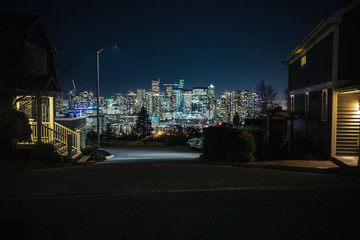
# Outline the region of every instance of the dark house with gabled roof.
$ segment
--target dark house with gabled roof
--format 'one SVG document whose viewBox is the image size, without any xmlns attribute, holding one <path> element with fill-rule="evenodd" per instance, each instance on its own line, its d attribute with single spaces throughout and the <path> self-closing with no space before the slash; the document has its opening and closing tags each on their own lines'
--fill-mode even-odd
<svg viewBox="0 0 360 240">
<path fill-rule="evenodd" d="M 0 72 L 1 86 L 2 89 L 9 89 L 28 92 L 40 91 L 44 94 L 49 93 L 55 94 L 61 92 L 57 76 L 55 60 L 56 49 L 48 34 L 42 18 L 39 16 L 24 15 L 19 16 L 7 15 L 0 15 L 0 29 L 1 33 L 0 46 L 0 64 L 1 68 Z"/>
<path fill-rule="evenodd" d="M 309 153 L 328 159 L 340 160 L 352 164 L 358 161 L 359 151 L 360 107 L 359 109 L 360 93 L 360 0 L 354 0 L 318 24 L 283 61 L 288 67 L 288 85 L 290 93 L 290 110 L 296 113 L 299 119 L 294 122 L 294 142 L 300 138 L 305 139 L 309 146 Z"/>
<path fill-rule="evenodd" d="M 54 109 L 54 97 L 61 93 L 60 87 L 57 74 L 55 59 L 56 49 L 48 33 L 43 20 L 41 16 L 23 15 L 0 15 L 0 86 L 2 111 L 6 114 L 6 106 L 13 107 L 25 113 L 29 119 L 32 131 L 31 143 L 18 143 L 23 146 L 33 144 L 36 142 L 44 142 L 53 144 L 57 148 L 59 152 L 69 152 L 70 147 L 74 150 L 70 153 L 80 154 L 80 132 L 73 131 L 59 124 L 54 121 L 55 114 Z"/>
</svg>

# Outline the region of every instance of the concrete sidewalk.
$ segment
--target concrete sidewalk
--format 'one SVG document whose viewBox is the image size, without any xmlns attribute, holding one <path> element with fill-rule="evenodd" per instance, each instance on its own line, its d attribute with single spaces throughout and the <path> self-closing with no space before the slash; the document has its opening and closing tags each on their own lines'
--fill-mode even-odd
<svg viewBox="0 0 360 240">
<path fill-rule="evenodd" d="M 340 167 L 331 161 L 325 161 L 303 160 L 275 160 L 271 161 L 258 161 L 250 163 L 236 163 L 233 165 L 241 167 L 260 168 L 265 168 L 283 170 L 298 171 L 320 173 L 326 173 L 346 175 L 353 175 L 360 176 L 360 167 L 354 167 L 350 166 L 344 167 L 345 166 Z"/>
</svg>

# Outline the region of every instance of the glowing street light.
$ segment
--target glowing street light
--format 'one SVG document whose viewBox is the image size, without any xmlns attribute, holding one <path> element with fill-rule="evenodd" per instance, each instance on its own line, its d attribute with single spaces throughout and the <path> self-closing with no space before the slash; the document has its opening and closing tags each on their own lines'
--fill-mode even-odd
<svg viewBox="0 0 360 240">
<path fill-rule="evenodd" d="M 97 143 L 99 149 L 100 147 L 100 118 L 99 101 L 99 94 L 100 96 L 99 89 L 99 57 L 100 53 L 106 49 L 111 46 L 112 47 L 116 47 L 116 44 L 111 44 L 113 45 L 107 46 L 105 47 L 100 50 L 96 51 L 96 77 L 97 83 L 96 81 L 97 99 Z"/>
</svg>

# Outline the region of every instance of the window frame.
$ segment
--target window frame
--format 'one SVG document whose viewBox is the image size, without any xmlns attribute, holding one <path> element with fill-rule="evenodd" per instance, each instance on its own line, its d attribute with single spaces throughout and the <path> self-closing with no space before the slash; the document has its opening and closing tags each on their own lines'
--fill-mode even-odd
<svg viewBox="0 0 360 240">
<path fill-rule="evenodd" d="M 328 101 L 329 101 L 328 98 L 328 89 L 322 89 L 321 106 L 321 121 L 326 122 L 328 121 L 328 104 L 329 106 Z"/>
<path fill-rule="evenodd" d="M 305 101 L 304 99 L 305 106 L 304 110 L 305 114 L 305 116 L 308 116 L 309 114 L 310 103 L 309 92 L 305 92 Z"/>
<path fill-rule="evenodd" d="M 295 112 L 295 95 L 290 95 L 290 112 Z"/>
</svg>

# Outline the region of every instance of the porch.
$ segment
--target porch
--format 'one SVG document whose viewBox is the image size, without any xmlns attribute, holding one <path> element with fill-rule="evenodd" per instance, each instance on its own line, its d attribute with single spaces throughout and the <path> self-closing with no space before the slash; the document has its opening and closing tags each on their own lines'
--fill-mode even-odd
<svg viewBox="0 0 360 240">
<path fill-rule="evenodd" d="M 19 111 L 23 111 L 28 116 L 31 129 L 31 142 L 17 142 L 17 148 L 30 148 L 35 144 L 40 142 L 53 145 L 56 151 L 61 155 L 66 156 L 70 159 L 73 159 L 77 157 L 81 154 L 81 148 L 85 145 L 82 140 L 82 130 L 77 130 L 75 131 L 60 124 L 54 121 L 54 96 L 19 96 L 16 100 L 16 106 Z"/>
<path fill-rule="evenodd" d="M 29 122 L 32 131 L 31 136 L 31 142 L 18 142 L 17 145 L 20 148 L 30 148 L 37 143 L 40 142 L 53 145 L 56 151 L 61 155 L 69 157 L 69 159 L 74 159 L 78 157 L 81 153 L 82 143 L 81 139 L 82 135 L 82 131 L 78 130 L 74 131 L 62 125 L 55 122 L 54 121 L 52 125 L 50 122 L 43 122 L 39 126 L 38 123 L 33 121 L 33 119 L 30 119 Z"/>
</svg>

